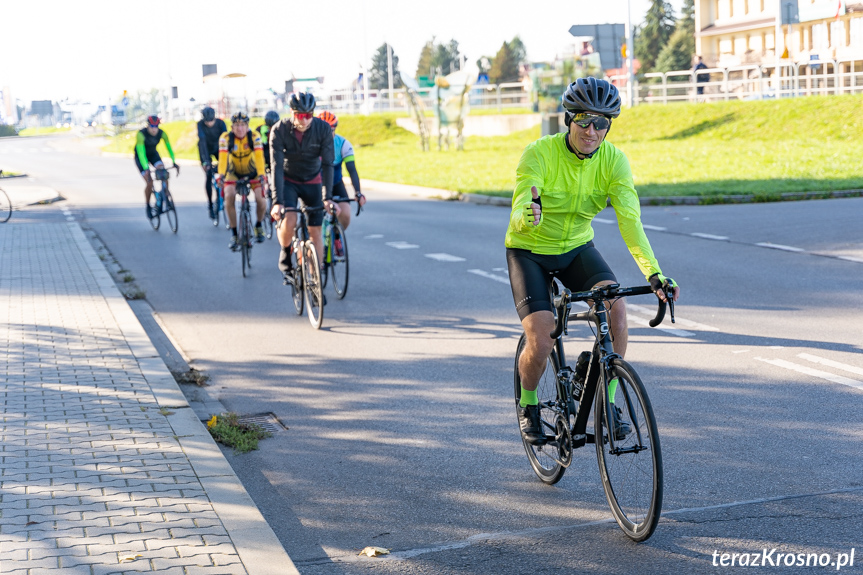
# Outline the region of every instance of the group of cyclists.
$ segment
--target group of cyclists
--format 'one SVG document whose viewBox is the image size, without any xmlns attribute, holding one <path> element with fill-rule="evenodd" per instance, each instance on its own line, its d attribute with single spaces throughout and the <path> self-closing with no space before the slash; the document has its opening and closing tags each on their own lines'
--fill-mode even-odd
<svg viewBox="0 0 863 575">
<path fill-rule="evenodd" d="M 219 197 L 213 186 L 214 178 L 223 196 L 231 233 L 230 250 L 239 250 L 235 206 L 237 178 L 249 178 L 254 193 L 256 206 L 255 241 L 264 242 L 263 220 L 268 216 L 280 224 L 277 235 L 281 248 L 277 264 L 287 283 L 292 281 L 291 245 L 298 214 L 285 208 L 296 208 L 300 201 L 308 208 L 325 208 L 309 212 L 308 220 L 309 231 L 321 262 L 323 258 L 322 226 L 325 210 L 334 213 L 346 230 L 350 223 L 350 210 L 339 206 L 350 200 L 343 178 L 342 165 L 347 169 L 358 203 L 365 204 L 356 167 L 353 147 L 349 141 L 335 133 L 338 123 L 336 115 L 326 110 L 315 116 L 316 99 L 310 92 L 291 95 L 290 104 L 291 115 L 282 119 L 276 111 L 267 112 L 262 125 L 255 130 L 250 130 L 249 117 L 244 111 L 232 115 L 230 131 L 211 106 L 205 107 L 197 124 L 199 157 L 204 175 L 209 218 L 215 220 L 218 216 Z M 148 218 L 154 217 L 149 202 L 154 186 L 148 165 L 158 169 L 164 167 L 156 146 L 163 142 L 178 172 L 175 156 L 167 135 L 160 127 L 159 116 L 148 116 L 146 127 L 138 131 L 134 155 L 136 166 L 144 179 Z M 267 214 L 265 194 L 269 195 L 273 207 Z"/>
</svg>

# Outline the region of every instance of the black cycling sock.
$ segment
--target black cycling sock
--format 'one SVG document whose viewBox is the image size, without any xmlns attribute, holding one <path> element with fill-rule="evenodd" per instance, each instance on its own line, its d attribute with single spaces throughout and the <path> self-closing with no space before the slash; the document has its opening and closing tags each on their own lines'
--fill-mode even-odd
<svg viewBox="0 0 863 575">
<path fill-rule="evenodd" d="M 233 237 L 237 237 L 237 229 L 236 227 L 232 227 L 231 230 Z"/>
<path fill-rule="evenodd" d="M 262 228 L 262 221 L 257 221 L 257 223 L 255 225 L 256 228 Z"/>
</svg>

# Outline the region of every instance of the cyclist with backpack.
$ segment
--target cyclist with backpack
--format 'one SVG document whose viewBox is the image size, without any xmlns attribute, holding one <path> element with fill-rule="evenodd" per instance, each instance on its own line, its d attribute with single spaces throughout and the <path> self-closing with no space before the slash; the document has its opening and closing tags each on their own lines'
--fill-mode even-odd
<svg viewBox="0 0 863 575">
<path fill-rule="evenodd" d="M 199 156 L 202 168 L 205 174 L 205 188 L 208 204 L 209 216 L 211 220 L 215 218 L 213 203 L 213 193 L 210 172 L 213 158 L 218 162 L 218 146 L 220 136 L 228 130 L 224 121 L 216 116 L 215 110 L 207 105 L 202 111 L 202 119 L 197 122 Z"/>
<path fill-rule="evenodd" d="M 255 195 L 256 211 L 255 240 L 260 244 L 265 238 L 262 223 L 266 206 L 263 196 L 263 185 L 265 165 L 261 137 L 249 128 L 249 116 L 243 112 L 238 112 L 232 116 L 232 130 L 222 134 L 219 140 L 218 178 L 224 182 L 225 209 L 228 216 L 232 234 L 229 250 L 238 251 L 236 211 L 235 209 L 236 183 L 238 177 L 246 177 L 253 179 L 252 186 Z"/>
<path fill-rule="evenodd" d="M 317 116 L 330 125 L 333 131 L 334 149 L 333 201 L 339 203 L 348 203 L 349 199 L 346 187 L 343 179 L 342 166 L 343 163 L 348 172 L 355 192 L 356 199 L 360 206 L 365 205 L 366 199 L 360 190 L 360 181 L 355 164 L 354 150 L 352 144 L 344 137 L 335 133 L 338 123 L 336 115 L 329 111 L 323 111 Z M 351 219 L 351 209 L 341 209 L 338 215 L 338 219 L 344 229 L 347 230 Z"/>
</svg>

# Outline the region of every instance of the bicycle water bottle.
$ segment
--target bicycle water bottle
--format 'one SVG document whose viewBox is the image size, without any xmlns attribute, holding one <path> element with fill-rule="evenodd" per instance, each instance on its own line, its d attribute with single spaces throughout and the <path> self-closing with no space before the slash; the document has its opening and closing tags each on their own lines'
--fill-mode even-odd
<svg viewBox="0 0 863 575">
<path fill-rule="evenodd" d="M 590 351 L 583 351 L 578 357 L 576 361 L 575 371 L 573 379 L 573 395 L 576 399 L 580 398 L 582 393 L 588 368 L 591 360 L 592 355 Z"/>
</svg>

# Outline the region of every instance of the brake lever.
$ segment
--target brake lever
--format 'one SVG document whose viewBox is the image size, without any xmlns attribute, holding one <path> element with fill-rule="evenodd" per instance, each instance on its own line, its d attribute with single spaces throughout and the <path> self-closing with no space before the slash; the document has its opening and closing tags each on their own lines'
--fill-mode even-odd
<svg viewBox="0 0 863 575">
<path fill-rule="evenodd" d="M 665 291 L 669 309 L 671 321 L 671 323 L 675 323 L 674 311 L 673 288 Z"/>
</svg>

